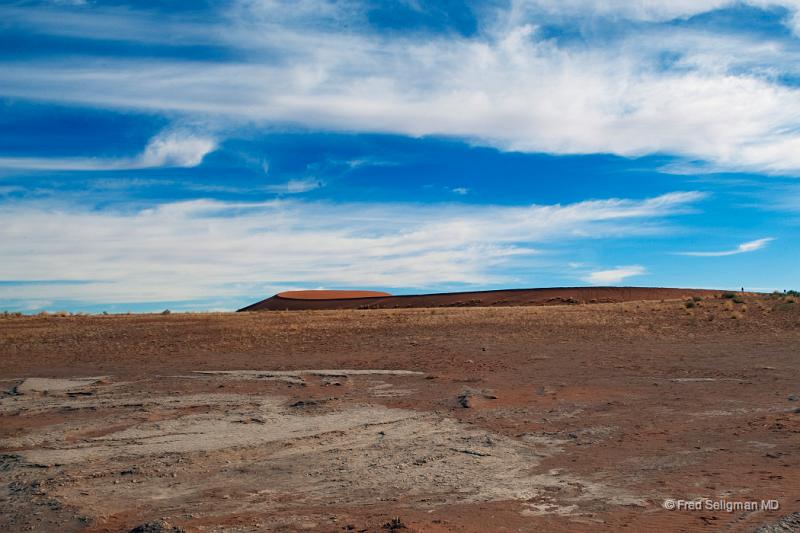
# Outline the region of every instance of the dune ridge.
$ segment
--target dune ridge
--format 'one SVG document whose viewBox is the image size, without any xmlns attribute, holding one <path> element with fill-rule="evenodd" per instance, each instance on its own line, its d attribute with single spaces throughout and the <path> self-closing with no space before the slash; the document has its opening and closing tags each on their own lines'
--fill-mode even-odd
<svg viewBox="0 0 800 533">
<path fill-rule="evenodd" d="M 558 287 L 554 288 L 531 288 L 408 295 L 391 295 L 366 291 L 293 291 L 278 294 L 240 309 L 239 311 L 295 310 L 373 309 L 444 307 L 477 307 L 609 303 L 615 302 L 678 299 L 682 298 L 718 296 L 726 291 L 703 289 L 678 288 L 619 287 Z"/>
</svg>

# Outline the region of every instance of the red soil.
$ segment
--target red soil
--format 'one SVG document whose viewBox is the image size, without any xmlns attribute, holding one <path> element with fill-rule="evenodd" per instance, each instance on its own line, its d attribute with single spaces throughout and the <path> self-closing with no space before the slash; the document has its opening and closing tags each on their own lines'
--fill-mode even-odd
<svg viewBox="0 0 800 533">
<path fill-rule="evenodd" d="M 0 531 L 113 533 L 162 519 L 186 531 L 255 531 L 482 532 L 751 531 L 765 523 L 773 531 L 791 531 L 800 511 L 800 306 L 793 297 L 744 295 L 741 299 L 705 297 L 691 306 L 673 299 L 616 304 L 380 310 L 271 313 L 0 317 Z M 285 397 L 284 408 L 316 425 L 318 417 L 337 416 L 355 409 L 405 409 L 420 414 L 412 426 L 379 425 L 287 436 L 290 440 L 272 441 L 265 426 L 274 422 L 258 406 Z M 195 370 L 276 372 L 307 369 L 390 369 L 423 372 L 419 375 L 302 376 L 302 382 L 194 374 Z M 16 387 L 29 377 L 76 378 L 107 375 L 103 382 L 75 396 L 20 394 Z M 720 501 L 779 500 L 780 510 L 665 510 L 665 499 Z M 264 435 L 258 442 L 209 450 L 189 425 L 217 424 L 232 439 L 249 432 Z M 115 450 L 115 456 L 91 458 L 83 463 L 26 463 L 25 453 L 90 450 L 98 447 Z M 477 444 L 490 455 L 466 455 L 468 442 L 449 449 L 446 433 L 425 433 L 444 419 L 483 436 Z M 476 476 L 484 474 L 486 487 L 524 487 L 498 501 L 474 491 Z M 520 469 L 504 442 L 530 450 L 530 463 Z M 125 455 L 158 439 L 166 450 L 150 455 Z M 189 434 L 197 437 L 196 451 L 176 449 L 174 442 L 186 442 Z M 408 485 L 408 479 L 417 479 L 430 493 Z M 391 528 L 395 517 L 405 528 Z M 390 444 L 404 438 L 405 448 Z"/>
<path fill-rule="evenodd" d="M 619 287 L 575 287 L 563 288 L 511 289 L 503 290 L 395 296 L 371 291 L 294 291 L 281 293 L 246 307 L 239 311 L 326 309 L 373 309 L 447 307 L 480 307 L 546 305 L 587 303 L 609 303 L 631 301 L 678 299 L 699 296 L 703 297 L 720 295 L 723 291 L 698 289 Z"/>
<path fill-rule="evenodd" d="M 311 300 L 334 300 L 359 298 L 382 297 L 391 296 L 389 293 L 377 291 L 355 290 L 304 290 L 302 291 L 284 291 L 275 296 L 284 299 Z"/>
<path fill-rule="evenodd" d="M 733 299 L 705 297 L 691 308 L 679 300 L 587 305 L 376 310 L 272 313 L 4 317 L 0 313 L 0 531 L 113 533 L 162 519 L 186 531 L 244 531 L 487 532 L 746 531 L 785 520 L 768 531 L 796 531 L 782 516 L 800 517 L 800 364 L 800 307 L 793 298 L 763 295 Z M 379 425 L 295 435 L 273 442 L 264 427 L 273 423 L 258 406 L 285 397 L 284 408 L 316 425 L 318 417 L 337 416 L 355 409 L 405 409 L 420 414 L 412 426 Z M 304 384 L 268 379 L 191 374 L 196 370 L 273 372 L 305 369 L 391 369 L 423 372 L 419 375 L 302 376 Z M 23 378 L 46 377 L 108 376 L 103 383 L 76 396 L 18 394 Z M 778 511 L 665 510 L 665 499 L 743 501 L 778 499 Z M 214 450 L 204 448 L 208 433 L 192 433 L 194 425 L 212 424 L 232 440 L 246 432 L 262 434 L 263 440 Z M 82 452 L 99 446 L 117 452 L 78 463 L 25 462 L 26 453 Z M 444 419 L 483 436 L 450 449 L 446 433 L 425 433 Z M 484 474 L 487 488 L 524 486 L 500 500 L 475 493 L 476 476 Z M 521 468 L 505 446 L 511 442 L 531 451 L 530 462 Z M 150 455 L 125 455 L 158 440 L 166 449 Z M 175 448 L 189 434 L 197 437 L 196 451 Z M 466 455 L 468 442 L 490 455 Z M 408 485 L 407 479 L 417 479 L 430 493 Z M 391 528 L 395 517 L 405 528 Z"/>
</svg>

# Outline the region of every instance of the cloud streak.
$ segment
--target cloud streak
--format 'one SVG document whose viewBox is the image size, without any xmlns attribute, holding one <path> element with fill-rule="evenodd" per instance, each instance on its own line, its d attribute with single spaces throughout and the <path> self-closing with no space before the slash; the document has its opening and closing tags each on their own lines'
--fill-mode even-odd
<svg viewBox="0 0 800 533">
<path fill-rule="evenodd" d="M 311 191 L 322 187 L 325 185 L 321 180 L 309 178 L 307 179 L 293 179 L 284 183 L 266 186 L 265 189 L 268 192 L 288 194 L 298 194 Z"/>
<path fill-rule="evenodd" d="M 582 281 L 594 285 L 613 285 L 618 284 L 630 277 L 643 275 L 647 272 L 644 267 L 637 265 L 623 266 L 612 269 L 591 272 L 588 276 L 582 278 Z"/>
<path fill-rule="evenodd" d="M 152 138 L 139 156 L 132 158 L 116 158 L 112 159 L 92 158 L 0 157 L 0 169 L 44 171 L 108 171 L 171 167 L 189 168 L 198 166 L 205 156 L 216 149 L 217 144 L 214 138 L 177 131 L 166 131 Z"/>
<path fill-rule="evenodd" d="M 780 8 L 787 10 L 788 14 L 784 21 L 787 26 L 795 31 L 799 28 L 797 14 L 800 9 L 800 3 L 796 0 L 512 0 L 512 11 L 518 16 L 524 13 L 543 14 L 574 18 L 606 17 L 606 18 L 648 22 L 662 22 L 687 18 L 717 10 L 745 5 L 763 9 Z"/>
<path fill-rule="evenodd" d="M 77 299 L 90 302 L 184 301 L 246 295 L 244 302 L 261 294 L 253 294 L 253 287 L 348 286 L 424 288 L 448 284 L 485 285 L 514 282 L 500 267 L 533 269 L 540 253 L 583 240 L 610 239 L 659 232 L 667 218 L 684 212 L 703 195 L 684 191 L 641 200 L 614 199 L 588 201 L 564 205 L 496 206 L 389 204 L 336 204 L 278 200 L 262 202 L 227 202 L 204 200 L 169 203 L 142 210 L 109 211 L 33 203 L 7 204 L 0 239 L 5 259 L 0 265 L 0 279 L 21 281 L 51 279 L 92 281 L 64 286 L 0 284 L 0 299 Z"/>
<path fill-rule="evenodd" d="M 585 11 L 638 20 L 669 20 L 727 6 L 733 2 L 542 2 L 514 2 L 509 9 L 484 14 L 480 33 L 469 38 L 446 35 L 418 35 L 413 41 L 398 35 L 377 36 L 364 26 L 359 3 L 349 3 L 307 2 L 289 17 L 284 2 L 237 2 L 219 23 L 164 22 L 164 35 L 194 43 L 205 30 L 210 43 L 240 51 L 248 59 L 227 62 L 157 58 L 117 58 L 39 59 L 1 64 L 0 95 L 118 108 L 205 116 L 229 124 L 286 124 L 326 130 L 453 136 L 503 149 L 562 154 L 611 153 L 626 156 L 666 153 L 709 163 L 708 170 L 727 169 L 789 174 L 800 172 L 800 88 L 779 82 L 781 76 L 796 74 L 796 50 L 777 41 L 753 41 L 741 36 L 668 28 L 635 31 L 607 40 L 574 47 L 548 38 L 536 23 L 548 21 L 536 15 L 576 17 Z M 76 23 L 87 36 L 108 34 L 108 12 L 93 22 L 93 12 L 87 9 Z M 129 38 L 158 39 L 142 18 L 116 21 Z M 754 5 L 796 8 L 793 2 L 750 2 Z M 340 30 L 351 20 L 354 30 Z"/>
<path fill-rule="evenodd" d="M 763 238 L 746 242 L 739 245 L 734 249 L 730 250 L 720 251 L 683 252 L 678 254 L 680 255 L 702 257 L 718 257 L 735 255 L 752 252 L 762 249 L 770 242 L 774 240 L 774 238 Z"/>
</svg>

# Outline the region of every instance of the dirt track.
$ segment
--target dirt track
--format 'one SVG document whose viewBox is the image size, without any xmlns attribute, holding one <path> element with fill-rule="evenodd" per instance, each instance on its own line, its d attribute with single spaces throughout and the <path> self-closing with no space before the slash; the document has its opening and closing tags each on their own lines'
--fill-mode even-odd
<svg viewBox="0 0 800 533">
<path fill-rule="evenodd" d="M 655 302 L 526 307 L 16 318 L 0 319 L 0 348 L 5 395 L 0 402 L 1 465 L 0 528 L 4 531 L 128 531 L 137 525 L 162 519 L 187 531 L 256 531 L 260 530 L 385 531 L 399 525 L 419 531 L 657 530 L 661 531 L 750 530 L 800 511 L 800 366 L 800 306 L 780 297 L 748 297 L 741 304 L 725 298 Z M 778 499 L 778 511 L 668 511 L 661 508 L 665 498 L 737 501 Z"/>
</svg>

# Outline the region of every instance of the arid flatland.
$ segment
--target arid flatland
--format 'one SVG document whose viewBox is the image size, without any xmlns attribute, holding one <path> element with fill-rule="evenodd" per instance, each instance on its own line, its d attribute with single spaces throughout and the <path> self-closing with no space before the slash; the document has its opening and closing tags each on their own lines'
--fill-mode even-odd
<svg viewBox="0 0 800 533">
<path fill-rule="evenodd" d="M 633 531 L 750 531 L 767 524 L 789 524 L 800 506 L 800 304 L 779 295 L 531 307 L 356 310 L 207 314 L 12 317 L 0 319 L 0 353 L 2 357 L 0 530 L 7 531 L 128 531 L 141 524 L 158 522 L 188 531 L 387 531 L 564 531 L 628 530 Z M 667 511 L 661 506 L 666 499 L 779 500 L 779 510 Z"/>
</svg>

